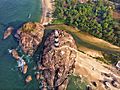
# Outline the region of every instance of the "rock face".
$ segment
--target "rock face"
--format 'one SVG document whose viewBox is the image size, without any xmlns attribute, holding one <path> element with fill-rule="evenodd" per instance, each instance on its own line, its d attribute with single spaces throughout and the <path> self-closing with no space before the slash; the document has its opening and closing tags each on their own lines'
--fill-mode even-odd
<svg viewBox="0 0 120 90">
<path fill-rule="evenodd" d="M 68 76 L 72 71 L 74 67 L 75 59 L 77 55 L 76 48 L 77 50 L 76 44 L 75 46 L 75 42 L 72 36 L 64 31 L 60 30 L 55 30 L 55 32 L 54 30 L 46 40 L 45 45 L 44 43 L 45 48 L 43 53 L 42 62 L 42 66 L 45 68 L 43 72 L 44 73 L 44 77 L 46 81 L 46 83 L 47 83 L 50 90 L 65 90 L 67 86 L 68 82 L 67 78 Z"/>
<path fill-rule="evenodd" d="M 19 45 L 20 45 L 22 49 L 26 54 L 33 55 L 34 52 L 37 48 L 40 43 L 41 43 L 44 32 L 44 26 L 40 25 L 42 24 L 36 23 L 29 22 L 29 23 L 24 24 L 22 28 L 20 28 L 17 32 L 18 35 L 15 35 L 18 37 L 19 35 L 20 40 L 19 41 Z"/>
</svg>

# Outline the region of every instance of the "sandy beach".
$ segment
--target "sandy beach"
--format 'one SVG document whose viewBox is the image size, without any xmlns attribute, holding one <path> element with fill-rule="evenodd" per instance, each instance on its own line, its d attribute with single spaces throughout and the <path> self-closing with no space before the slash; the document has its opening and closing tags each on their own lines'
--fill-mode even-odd
<svg viewBox="0 0 120 90">
<path fill-rule="evenodd" d="M 53 1 L 54 2 L 53 0 L 42 0 L 42 16 L 40 20 L 40 22 L 42 25 L 46 25 L 50 22 L 51 22 L 52 19 L 51 14 L 54 9 Z"/>
</svg>

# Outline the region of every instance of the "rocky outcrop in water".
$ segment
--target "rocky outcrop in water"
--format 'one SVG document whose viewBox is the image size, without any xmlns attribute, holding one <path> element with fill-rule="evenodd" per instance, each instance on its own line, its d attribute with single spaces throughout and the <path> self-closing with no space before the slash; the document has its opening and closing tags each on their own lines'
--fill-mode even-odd
<svg viewBox="0 0 120 90">
<path fill-rule="evenodd" d="M 43 71 L 45 80 L 46 80 L 47 85 L 48 83 L 48 88 L 51 90 L 65 90 L 67 86 L 68 82 L 67 78 L 69 74 L 71 74 L 72 71 L 74 67 L 75 59 L 77 55 L 76 48 L 77 50 L 76 44 L 75 46 L 75 42 L 72 36 L 64 31 L 60 30 L 56 30 L 54 31 L 49 35 L 44 44 L 45 48 L 44 49 L 42 60 L 42 66 L 44 69 Z"/>
<path fill-rule="evenodd" d="M 29 22 L 25 24 L 24 23 L 23 27 L 18 30 L 17 33 L 16 37 L 19 37 L 20 41 L 19 39 L 19 45 L 20 45 L 22 49 L 26 54 L 33 55 L 34 52 L 37 48 L 40 43 L 41 43 L 44 32 L 44 26 L 40 25 L 42 24 Z"/>
<path fill-rule="evenodd" d="M 12 33 L 14 29 L 14 28 L 10 26 L 10 28 L 9 26 L 5 32 L 4 31 L 4 35 L 3 39 L 7 39 Z"/>
</svg>

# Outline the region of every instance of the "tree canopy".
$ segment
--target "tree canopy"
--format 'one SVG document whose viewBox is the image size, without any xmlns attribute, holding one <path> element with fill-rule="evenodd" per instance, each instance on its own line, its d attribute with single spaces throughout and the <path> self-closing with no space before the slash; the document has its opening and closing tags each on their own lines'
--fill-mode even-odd
<svg viewBox="0 0 120 90">
<path fill-rule="evenodd" d="M 116 45 L 120 46 L 119 37 L 120 35 L 118 31 L 117 33 L 115 29 L 114 28 L 114 21 L 111 15 L 111 7 L 100 0 L 96 1 L 97 2 L 92 2 L 90 1 L 86 3 L 80 3 L 79 0 L 55 0 L 55 6 L 56 8 L 53 16 L 59 20 L 65 21 L 64 22 L 65 24 L 78 27 L 81 30 L 97 37 L 103 39 L 112 43 Z"/>
</svg>

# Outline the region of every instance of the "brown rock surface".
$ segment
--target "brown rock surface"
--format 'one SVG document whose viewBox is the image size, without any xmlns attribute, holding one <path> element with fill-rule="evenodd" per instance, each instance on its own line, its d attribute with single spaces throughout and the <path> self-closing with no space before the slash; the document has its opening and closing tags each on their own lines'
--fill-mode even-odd
<svg viewBox="0 0 120 90">
<path fill-rule="evenodd" d="M 10 28 L 9 26 L 5 32 L 4 31 L 4 35 L 3 39 L 7 39 L 12 33 L 12 32 L 14 29 L 14 28 L 10 26 Z"/>
<path fill-rule="evenodd" d="M 28 65 L 25 64 L 23 70 L 23 74 L 26 74 L 28 69 Z"/>
<path fill-rule="evenodd" d="M 26 54 L 33 55 L 34 52 L 40 43 L 41 43 L 44 32 L 44 26 L 40 25 L 42 24 L 29 22 L 25 24 L 24 24 L 22 28 L 20 28 L 18 32 L 20 32 L 18 34 L 20 38 L 19 43 L 19 44 L 23 50 Z"/>
<path fill-rule="evenodd" d="M 27 82 L 25 83 L 30 83 L 28 82 L 32 81 L 32 77 L 29 75 L 27 76 L 25 81 Z"/>
<path fill-rule="evenodd" d="M 14 48 L 11 53 L 13 57 L 17 60 L 19 59 L 19 56 L 16 50 Z"/>
<path fill-rule="evenodd" d="M 73 69 L 75 61 L 75 59 L 77 55 L 75 50 L 77 49 L 76 44 L 75 46 L 75 42 L 72 36 L 64 31 L 60 30 L 57 30 L 58 34 L 59 34 L 57 39 L 56 40 L 60 44 L 56 44 L 59 46 L 55 47 L 55 31 L 53 31 L 47 39 L 44 45 L 45 47 L 42 59 L 42 66 L 45 67 L 44 70 L 44 79 L 45 77 L 47 84 L 48 82 L 48 88 L 49 86 L 50 90 L 53 90 L 57 88 L 59 89 L 57 90 L 65 90 L 67 86 L 68 82 L 68 80 L 66 79 Z"/>
</svg>

